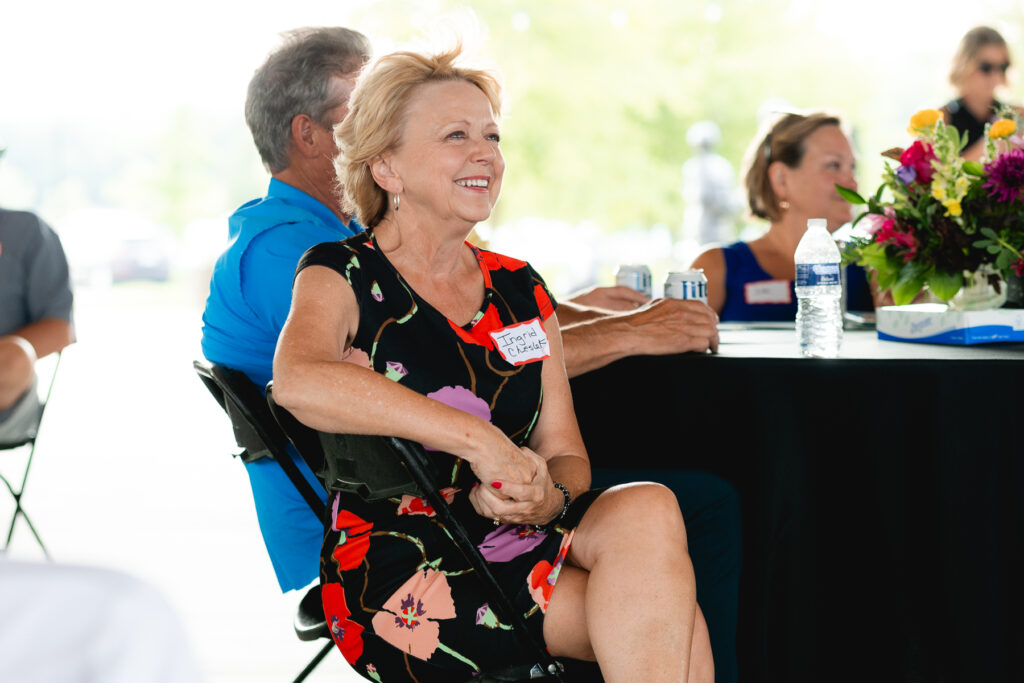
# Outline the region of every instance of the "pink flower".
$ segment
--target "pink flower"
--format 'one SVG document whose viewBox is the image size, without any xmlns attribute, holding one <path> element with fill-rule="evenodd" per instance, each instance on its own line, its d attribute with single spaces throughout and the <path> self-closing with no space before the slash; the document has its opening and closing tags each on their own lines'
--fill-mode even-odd
<svg viewBox="0 0 1024 683">
<path fill-rule="evenodd" d="M 905 262 L 910 260 L 916 256 L 918 245 L 917 241 L 913 235 L 913 231 L 908 227 L 905 232 L 900 232 L 895 229 L 895 221 L 892 219 L 887 219 L 882 222 L 881 226 L 875 234 L 875 241 L 879 242 L 892 244 L 908 250 L 902 255 Z"/>
<path fill-rule="evenodd" d="M 1024 257 L 1020 257 L 1016 262 L 1011 265 L 1015 273 L 1019 276 L 1024 276 Z"/>
<path fill-rule="evenodd" d="M 883 225 L 887 222 L 886 219 L 883 215 L 875 214 L 867 214 L 863 220 L 867 224 L 866 231 L 869 236 L 874 236 Z"/>
<path fill-rule="evenodd" d="M 456 614 L 450 588 L 444 574 L 428 568 L 414 574 L 384 603 L 382 610 L 376 613 L 371 620 L 375 633 L 384 640 L 402 652 L 410 654 L 422 660 L 428 660 L 439 646 L 439 626 L 435 620 L 455 618 Z"/>
<path fill-rule="evenodd" d="M 365 368 L 372 368 L 368 354 L 364 351 L 354 346 L 348 349 L 342 356 L 342 360 Z"/>
<path fill-rule="evenodd" d="M 927 184 L 931 182 L 933 171 L 931 163 L 936 157 L 933 148 L 919 140 L 916 141 L 900 155 L 900 164 L 905 167 L 913 168 L 916 174 L 916 178 L 915 182 L 919 184 Z"/>
<path fill-rule="evenodd" d="M 547 533 L 543 531 L 537 531 L 532 525 L 520 525 L 506 524 L 500 526 L 488 534 L 478 546 L 484 558 L 490 562 L 506 562 L 529 551 L 539 545 L 546 538 Z"/>
</svg>

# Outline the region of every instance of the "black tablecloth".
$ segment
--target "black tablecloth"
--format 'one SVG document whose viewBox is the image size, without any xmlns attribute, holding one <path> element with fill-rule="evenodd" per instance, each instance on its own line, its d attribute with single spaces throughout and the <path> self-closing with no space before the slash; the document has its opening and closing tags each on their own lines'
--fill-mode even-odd
<svg viewBox="0 0 1024 683">
<path fill-rule="evenodd" d="M 897 680 L 902 681 L 1024 681 L 1024 462 L 1022 458 L 1024 415 L 1018 393 L 1024 385 L 1024 345 L 956 347 L 878 341 L 870 331 L 847 333 L 841 359 L 800 359 L 793 330 L 723 330 L 719 354 L 628 358 L 572 380 L 573 395 L 582 432 L 594 464 L 703 469 L 724 476 L 739 489 L 743 505 L 744 563 L 741 581 L 739 653 L 741 681 Z"/>
</svg>

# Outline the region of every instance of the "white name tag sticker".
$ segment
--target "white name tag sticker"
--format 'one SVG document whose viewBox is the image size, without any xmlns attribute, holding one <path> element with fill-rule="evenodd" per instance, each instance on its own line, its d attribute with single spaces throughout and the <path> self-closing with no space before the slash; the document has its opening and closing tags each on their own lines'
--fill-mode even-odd
<svg viewBox="0 0 1024 683">
<path fill-rule="evenodd" d="M 747 283 L 744 288 L 744 294 L 745 302 L 750 305 L 777 304 L 789 304 L 793 301 L 789 280 L 765 280 Z"/>
<path fill-rule="evenodd" d="M 540 361 L 550 357 L 548 339 L 542 323 L 539 317 L 529 321 L 509 326 L 489 333 L 503 359 L 513 365 L 521 365 L 531 362 Z"/>
</svg>

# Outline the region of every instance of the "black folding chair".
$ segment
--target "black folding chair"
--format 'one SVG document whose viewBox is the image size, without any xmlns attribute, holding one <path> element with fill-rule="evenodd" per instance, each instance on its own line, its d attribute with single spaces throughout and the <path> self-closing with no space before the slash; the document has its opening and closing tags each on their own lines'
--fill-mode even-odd
<svg viewBox="0 0 1024 683">
<path fill-rule="evenodd" d="M 304 477 L 286 451 L 288 440 L 271 414 L 268 403 L 257 386 L 244 373 L 227 367 L 196 360 L 193 364 L 195 371 L 230 419 L 234 432 L 236 442 L 243 450 L 235 455 L 247 463 L 262 458 L 271 458 L 279 464 L 318 518 L 323 520 L 325 507 L 314 489 Z M 324 637 L 328 641 L 293 681 L 301 683 L 334 647 L 324 614 L 320 597 L 320 586 L 316 585 L 309 589 L 300 601 L 294 621 L 294 630 L 301 641 L 313 641 Z M 315 473 L 323 466 L 319 463 L 306 461 Z"/>
<path fill-rule="evenodd" d="M 273 400 L 272 382 L 267 386 L 266 397 L 272 412 L 284 432 L 299 452 L 325 464 L 324 483 L 327 490 L 354 493 L 369 501 L 380 500 L 404 494 L 425 498 L 440 518 L 456 546 L 484 584 L 492 608 L 504 622 L 512 625 L 521 641 L 533 655 L 534 663 L 484 673 L 472 679 L 475 683 L 494 681 L 523 681 L 544 678 L 560 681 L 567 680 L 565 663 L 552 657 L 542 642 L 537 641 L 528 628 L 521 612 L 515 608 L 461 522 L 455 518 L 439 490 L 445 483 L 433 462 L 419 444 L 395 437 L 331 434 L 317 431 L 304 425 Z M 598 667 L 590 663 L 567 660 L 571 672 L 580 672 L 580 680 L 601 681 Z"/>
<path fill-rule="evenodd" d="M 49 553 L 31 519 L 22 506 L 22 499 L 33 460 L 39 431 L 45 409 L 52 393 L 60 363 L 61 353 L 56 353 L 45 397 L 41 399 L 40 411 L 33 427 L 26 435 L 10 442 L 0 442 L 0 452 L 17 450 L 27 448 L 28 453 L 21 479 L 20 486 L 16 489 L 4 475 L 0 473 L 0 478 L 14 500 L 15 508 L 12 514 L 4 546 L 2 550 L 6 552 L 11 542 L 14 530 L 19 517 L 23 519 L 43 552 L 46 558 L 50 559 Z M 45 365 L 45 360 L 40 365 Z"/>
</svg>

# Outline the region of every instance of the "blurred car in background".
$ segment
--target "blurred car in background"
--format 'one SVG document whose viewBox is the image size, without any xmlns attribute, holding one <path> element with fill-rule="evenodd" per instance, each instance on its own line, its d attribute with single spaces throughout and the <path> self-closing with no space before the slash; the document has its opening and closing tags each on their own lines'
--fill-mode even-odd
<svg viewBox="0 0 1024 683">
<path fill-rule="evenodd" d="M 99 286 L 128 281 L 145 281 L 164 282 L 170 279 L 174 266 L 177 243 L 170 231 L 155 223 L 140 213 L 124 209 L 102 208 L 90 208 L 73 211 L 54 224 L 59 235 L 68 259 L 72 280 L 77 285 L 94 285 Z"/>
</svg>

